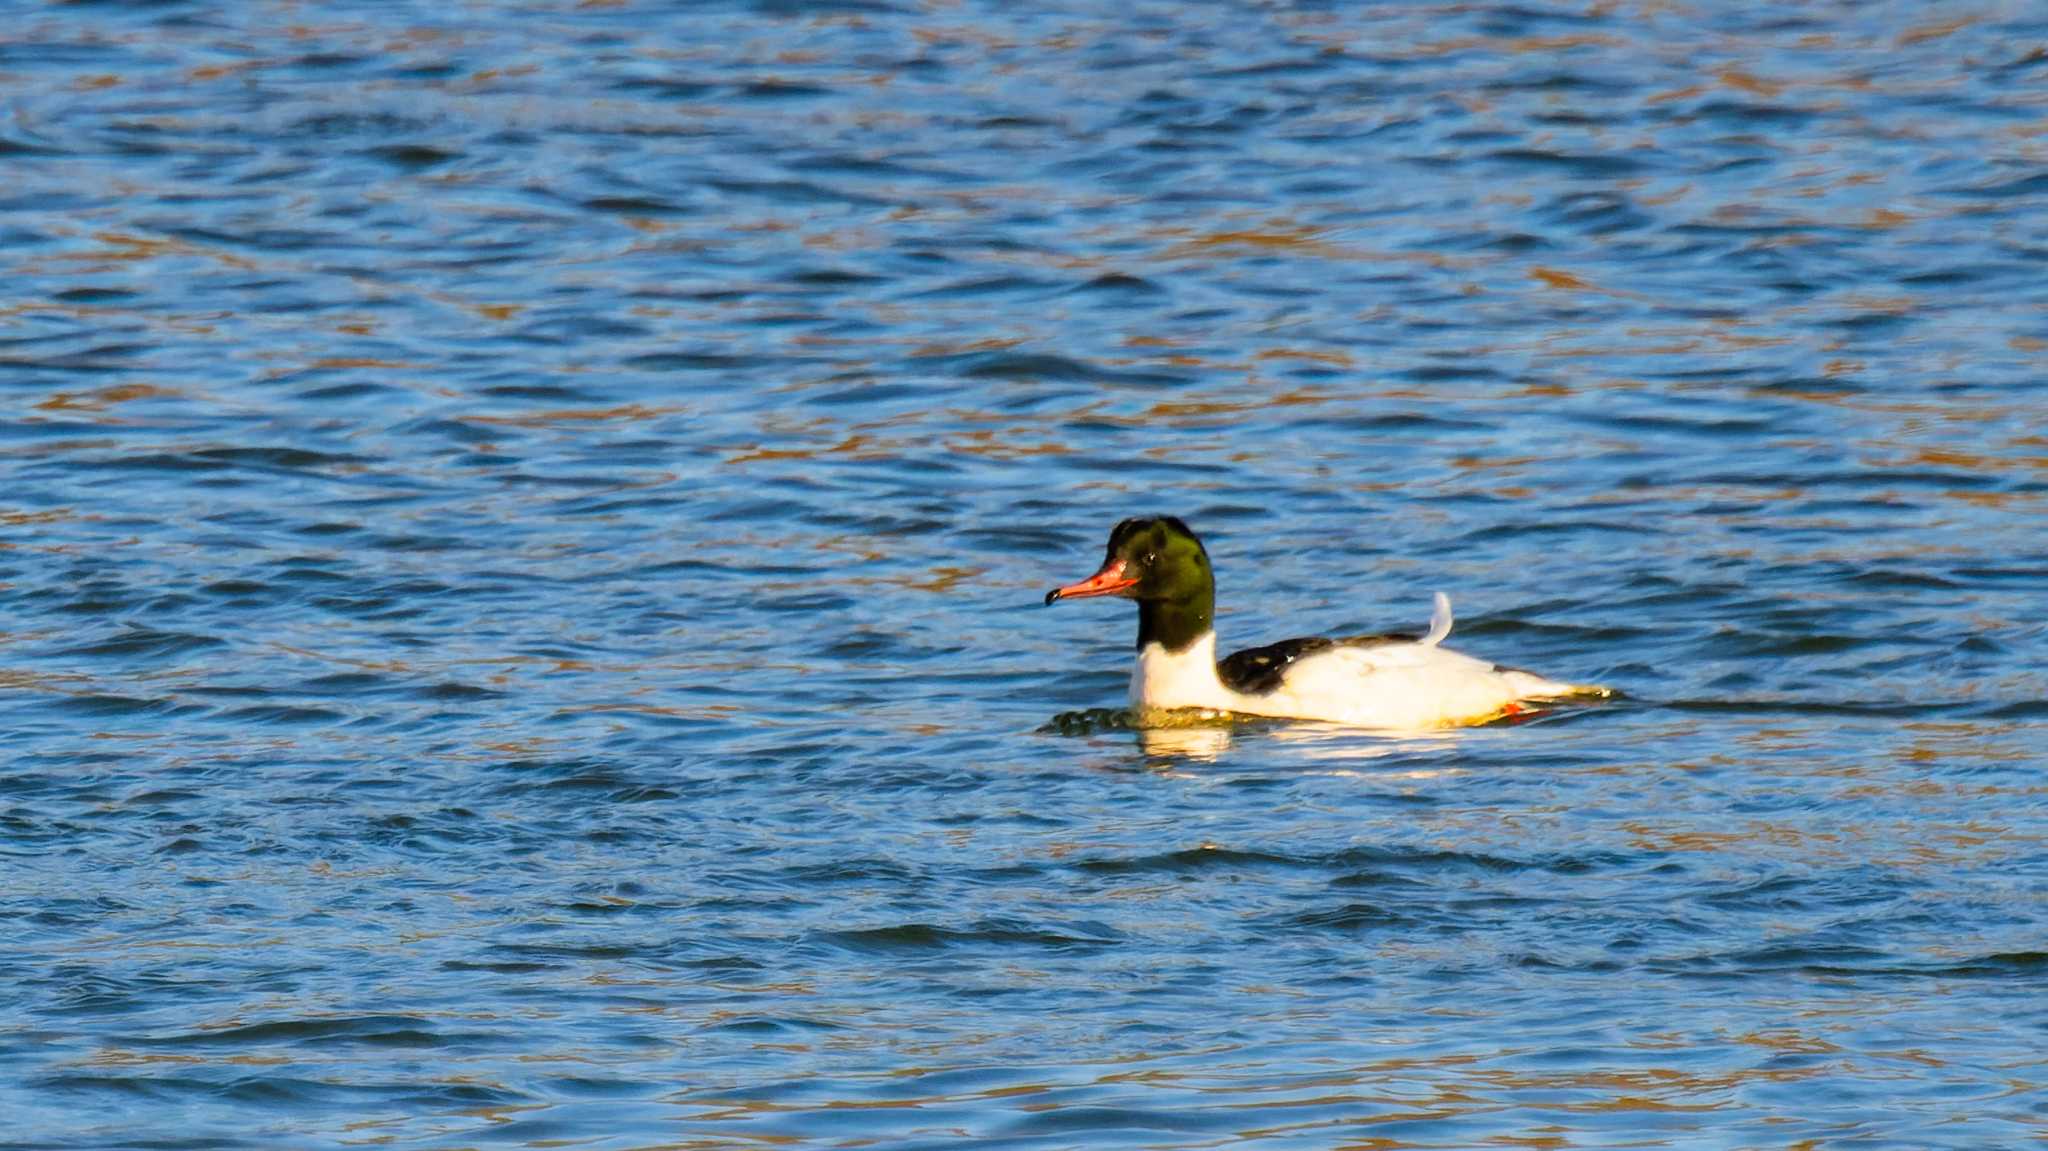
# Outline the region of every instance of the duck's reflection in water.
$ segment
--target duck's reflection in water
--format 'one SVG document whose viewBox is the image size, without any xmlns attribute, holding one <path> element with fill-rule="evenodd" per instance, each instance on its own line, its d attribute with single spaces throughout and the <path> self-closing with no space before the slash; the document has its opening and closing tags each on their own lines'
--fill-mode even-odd
<svg viewBox="0 0 2048 1151">
<path fill-rule="evenodd" d="M 1361 766 L 1376 761 L 1446 751 L 1458 745 L 1459 729 L 1399 730 L 1374 729 L 1327 723 L 1262 719 L 1210 712 L 1176 716 L 1168 722 L 1137 727 L 1138 747 L 1150 760 L 1207 763 L 1219 761 L 1242 739 L 1249 745 L 1286 748 L 1289 758 L 1308 768 Z M 1427 774 L 1440 774 L 1443 769 L 1432 769 Z"/>
<path fill-rule="evenodd" d="M 1233 732 L 1230 726 L 1218 725 L 1138 729 L 1138 747 L 1148 758 L 1158 760 L 1214 762 L 1230 749 L 1233 743 Z"/>
<path fill-rule="evenodd" d="M 1456 747 L 1465 729 L 1384 730 L 1321 722 L 1281 720 L 1206 710 L 1188 710 L 1139 713 L 1124 709 L 1094 709 L 1057 715 L 1039 730 L 1050 733 L 1099 736 L 1114 732 L 1131 731 L 1150 769 L 1169 770 L 1180 765 L 1218 763 L 1242 741 L 1248 747 L 1285 748 L 1289 759 L 1310 770 L 1322 767 L 1338 773 L 1376 761 L 1442 752 Z M 1448 769 L 1432 768 L 1419 774 L 1440 775 Z"/>
<path fill-rule="evenodd" d="M 1446 751 L 1457 747 L 1467 728 L 1451 728 L 1398 730 L 1363 728 L 1336 724 L 1303 722 L 1289 724 L 1272 729 L 1264 735 L 1311 761 L 1322 764 L 1364 763 L 1393 757 Z"/>
</svg>

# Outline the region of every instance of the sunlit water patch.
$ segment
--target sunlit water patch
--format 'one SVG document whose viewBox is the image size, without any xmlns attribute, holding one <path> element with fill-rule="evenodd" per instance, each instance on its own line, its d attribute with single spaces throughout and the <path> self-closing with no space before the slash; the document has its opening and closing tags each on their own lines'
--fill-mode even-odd
<svg viewBox="0 0 2048 1151">
<path fill-rule="evenodd" d="M 2048 603 L 2048 261 L 2043 22 L 2025 8 L 1146 6 L 760 2 L 651 7 L 67 5 L 19 12 L 0 35 L 9 99 L 0 118 L 0 923 L 0 1143 L 25 1147 L 422 1145 L 924 1147 L 2011 1146 L 2043 1137 Z M 1153 728 L 1123 722 L 1132 624 L 1118 612 L 1047 613 L 1039 594 L 1097 557 L 1108 525 L 1146 510 L 1181 514 L 1215 558 L 1223 648 L 1412 626 L 1432 590 L 1458 598 L 1458 650 L 1627 695 L 1518 722 L 1400 737 L 1270 721 Z"/>
</svg>

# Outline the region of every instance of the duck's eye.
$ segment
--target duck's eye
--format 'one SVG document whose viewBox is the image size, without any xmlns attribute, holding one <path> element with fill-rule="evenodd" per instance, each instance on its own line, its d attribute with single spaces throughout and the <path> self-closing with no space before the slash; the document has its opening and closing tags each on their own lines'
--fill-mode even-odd
<svg viewBox="0 0 2048 1151">
<path fill-rule="evenodd" d="M 1148 552 L 1144 557 L 1143 563 L 1149 566 L 1155 564 L 1157 560 L 1157 554 Z"/>
</svg>

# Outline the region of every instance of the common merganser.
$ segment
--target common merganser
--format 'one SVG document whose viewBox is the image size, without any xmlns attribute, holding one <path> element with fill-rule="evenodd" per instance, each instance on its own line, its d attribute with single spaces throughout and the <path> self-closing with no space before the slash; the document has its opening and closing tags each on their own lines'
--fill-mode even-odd
<svg viewBox="0 0 2048 1151">
<path fill-rule="evenodd" d="M 1452 627 L 1449 600 L 1439 592 L 1429 631 L 1422 637 L 1391 635 L 1290 639 L 1216 658 L 1213 573 L 1204 545 L 1180 519 L 1166 516 L 1123 520 L 1111 533 L 1102 569 L 1084 581 L 1051 590 L 1044 599 L 1048 606 L 1062 599 L 1114 596 L 1138 601 L 1137 658 L 1130 689 L 1131 705 L 1141 714 L 1174 709 L 1200 709 L 1269 717 L 1318 720 L 1385 729 L 1421 729 L 1481 723 L 1529 710 L 1532 703 L 1611 692 L 1549 680 L 1529 672 L 1502 668 L 1439 646 Z"/>
</svg>

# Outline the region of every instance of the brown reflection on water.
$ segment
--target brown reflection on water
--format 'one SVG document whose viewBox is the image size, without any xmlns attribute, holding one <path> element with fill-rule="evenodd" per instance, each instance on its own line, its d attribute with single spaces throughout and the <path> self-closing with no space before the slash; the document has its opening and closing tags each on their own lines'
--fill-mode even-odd
<svg viewBox="0 0 2048 1151">
<path fill-rule="evenodd" d="M 1483 266 L 1479 259 L 1436 252 L 1371 248 L 1330 239 L 1331 229 L 1282 221 L 1261 221 L 1242 227 L 1229 227 L 1203 232 L 1176 226 L 1148 229 L 1147 236 L 1166 245 L 1151 257 L 1154 263 L 1206 262 L 1239 258 L 1245 255 L 1278 252 L 1298 257 L 1376 263 L 1415 264 L 1441 269 L 1471 269 Z"/>
<path fill-rule="evenodd" d="M 177 390 L 144 383 L 137 383 L 112 386 L 87 392 L 58 392 L 34 405 L 37 410 L 99 412 L 120 404 L 152 398 L 182 398 L 183 394 Z"/>
<path fill-rule="evenodd" d="M 471 415 L 465 418 L 483 424 L 527 427 L 544 427 L 565 423 L 583 423 L 649 420 L 685 410 L 679 406 L 649 407 L 636 402 L 608 408 L 559 409 L 511 416 Z"/>
<path fill-rule="evenodd" d="M 1093 1088 L 1137 1088 L 1158 1099 L 1124 1096 L 1127 1104 L 1162 1106 L 1179 1097 L 1195 1108 L 1269 1116 L 1302 1112 L 1299 1122 L 1261 1123 L 1233 1129 L 1236 1139 L 1267 1139 L 1320 1130 L 1344 1137 L 1341 1147 L 1401 1148 L 1443 1146 L 1426 1136 L 1418 1141 L 1367 1134 L 1376 1126 L 1457 1121 L 1511 1112 L 1520 1096 L 1540 1097 L 1544 1111 L 1587 1116 L 1639 1113 L 1704 1115 L 1745 1109 L 1734 1101 L 1744 1090 L 1762 1084 L 1797 1084 L 1833 1073 L 1828 1063 L 1817 1060 L 1798 1067 L 1769 1066 L 1701 1074 L 1664 1066 L 1621 1071 L 1531 1073 L 1484 1065 L 1487 1061 L 1527 1053 L 1524 1048 L 1506 1048 L 1487 1056 L 1447 1056 L 1430 1059 L 1395 1058 L 1344 1071 L 1317 1071 L 1276 1079 L 1267 1071 L 1242 1082 L 1225 1071 L 1198 1073 L 1156 1068 L 1109 1072 L 1091 1079 Z M 846 1110 L 918 1110 L 1009 1100 L 1015 1113 L 1056 1113 L 1063 1104 L 1038 1097 L 1069 1089 L 1072 1084 L 1029 1082 L 956 1093 L 931 1093 L 892 1099 L 836 1099 L 798 1106 L 766 1100 L 688 1100 L 692 1121 L 743 1122 L 760 1117 Z M 1840 1055 L 1840 1046 L 1786 1029 L 1731 1037 L 1734 1042 L 1778 1053 L 1817 1056 Z M 1489 1135 L 1483 1143 L 1501 1146 L 1572 1146 L 1573 1127 L 1548 1122 L 1519 1134 Z M 944 1072 L 942 1066 L 913 1068 L 905 1077 Z M 1354 1111 L 1331 1118 L 1315 1111 Z"/>
</svg>

